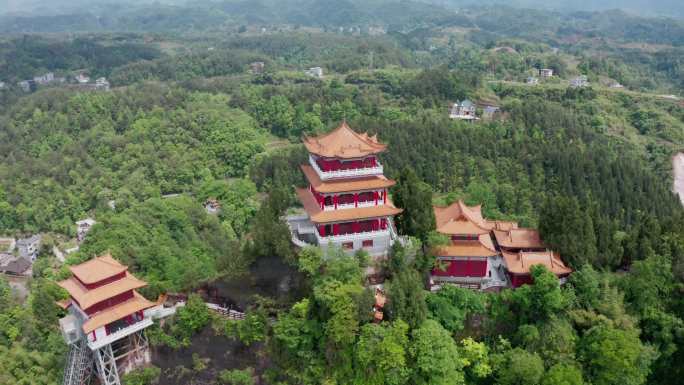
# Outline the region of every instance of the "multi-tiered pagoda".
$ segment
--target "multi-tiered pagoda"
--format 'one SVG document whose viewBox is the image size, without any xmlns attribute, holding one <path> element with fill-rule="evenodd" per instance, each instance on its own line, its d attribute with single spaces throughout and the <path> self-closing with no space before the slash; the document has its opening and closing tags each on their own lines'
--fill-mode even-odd
<svg viewBox="0 0 684 385">
<path fill-rule="evenodd" d="M 153 323 L 151 311 L 156 304 L 147 300 L 135 290 L 148 285 L 130 274 L 127 267 L 121 264 L 108 254 L 71 267 L 72 276 L 58 284 L 69 293 L 69 298 L 59 304 L 70 313 L 59 321 L 65 339 L 71 348 L 65 370 L 63 385 L 79 385 L 89 383 L 94 362 L 100 383 L 106 385 L 120 385 L 119 374 L 149 361 L 150 357 L 147 340 L 142 332 Z"/>
<path fill-rule="evenodd" d="M 365 250 L 372 256 L 385 256 L 396 236 L 392 220 L 393 216 L 401 212 L 388 198 L 388 189 L 396 183 L 392 180 L 388 179 L 383 175 L 383 167 L 378 160 L 378 155 L 386 150 L 386 146 L 378 141 L 377 137 L 355 132 L 344 121 L 339 127 L 327 134 L 315 137 L 305 137 L 303 141 L 309 153 L 309 163 L 300 166 L 309 183 L 308 188 L 297 188 L 297 194 L 304 208 L 304 214 L 288 216 L 288 223 L 293 233 L 293 240 L 298 246 L 317 245 L 326 250 L 333 245 L 350 252 Z"/>
</svg>

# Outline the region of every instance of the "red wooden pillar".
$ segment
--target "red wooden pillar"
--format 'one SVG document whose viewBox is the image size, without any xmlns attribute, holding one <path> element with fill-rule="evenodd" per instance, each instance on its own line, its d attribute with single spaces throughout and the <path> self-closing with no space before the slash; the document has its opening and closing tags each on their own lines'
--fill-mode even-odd
<svg viewBox="0 0 684 385">
<path fill-rule="evenodd" d="M 339 235 L 339 224 L 335 223 L 337 224 L 333 224 L 333 236 L 335 236 Z"/>
<path fill-rule="evenodd" d="M 385 188 L 383 195 L 383 204 L 385 204 L 386 206 L 387 202 L 387 191 Z"/>
<path fill-rule="evenodd" d="M 377 191 L 374 191 L 374 195 L 375 203 L 376 207 L 378 205 L 379 195 Z"/>
<path fill-rule="evenodd" d="M 326 227 L 325 225 L 321 225 L 317 228 L 319 228 L 319 234 L 323 237 L 327 236 L 326 235 Z"/>
<path fill-rule="evenodd" d="M 338 207 L 338 195 L 334 195 L 333 197 L 334 209 L 336 210 Z"/>
<path fill-rule="evenodd" d="M 354 193 L 354 201 L 355 207 L 358 207 L 358 193 Z"/>
</svg>

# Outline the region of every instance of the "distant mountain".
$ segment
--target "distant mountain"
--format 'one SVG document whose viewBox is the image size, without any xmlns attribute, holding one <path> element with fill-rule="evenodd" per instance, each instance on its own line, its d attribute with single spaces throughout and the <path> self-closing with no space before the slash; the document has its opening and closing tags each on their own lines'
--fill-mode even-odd
<svg viewBox="0 0 684 385">
<path fill-rule="evenodd" d="M 115 2 L 104 0 L 83 4 L 84 0 L 71 0 L 57 9 L 37 7 L 43 2 L 34 0 L 32 11 L 28 12 L 0 15 L 0 33 L 61 32 L 88 31 L 142 31 L 228 29 L 247 24 L 268 25 L 284 24 L 327 27 L 354 27 L 366 25 L 414 25 L 424 23 L 458 22 L 462 19 L 455 10 L 449 10 L 441 6 L 418 1 L 400 0 L 265 0 L 183 1 L 183 5 L 175 5 L 181 0 L 161 2 L 138 1 L 134 4 L 125 3 L 130 0 Z"/>
<path fill-rule="evenodd" d="M 645 16 L 664 16 L 684 18 L 684 0 L 571 0 L 476 0 L 423 0 L 430 3 L 450 7 L 464 8 L 473 5 L 503 5 L 517 7 L 564 11 L 602 11 L 614 9 L 620 9 L 633 14 Z"/>
<path fill-rule="evenodd" d="M 381 26 L 389 33 L 416 31 L 426 33 L 433 28 L 458 27 L 478 30 L 476 38 L 481 43 L 507 37 L 517 37 L 550 43 L 547 39 L 561 39 L 592 35 L 641 42 L 684 45 L 684 22 L 675 19 L 648 18 L 621 10 L 565 12 L 545 9 L 556 4 L 560 7 L 561 0 L 551 0 L 543 6 L 528 8 L 516 8 L 501 4 L 502 0 L 480 0 L 479 5 L 466 6 L 468 0 L 196 0 L 167 0 L 162 2 L 149 0 L 135 0 L 135 4 L 125 2 L 132 0 L 69 0 L 60 2 L 60 9 L 34 8 L 34 13 L 10 14 L 0 15 L 0 33 L 94 32 L 113 31 L 142 32 L 171 31 L 237 31 L 240 26 L 253 25 L 268 27 L 282 25 L 320 27 L 330 31 L 342 28 L 347 32 Z M 664 6 L 673 0 L 653 0 L 652 12 Z M 510 0 L 530 7 L 541 0 Z M 47 0 L 30 0 L 29 5 L 38 6 Z M 577 0 L 578 4 L 589 3 L 596 8 L 596 2 Z M 627 0 L 627 4 L 635 5 L 642 0 Z M 603 5 L 610 5 L 614 0 L 607 0 Z"/>
</svg>

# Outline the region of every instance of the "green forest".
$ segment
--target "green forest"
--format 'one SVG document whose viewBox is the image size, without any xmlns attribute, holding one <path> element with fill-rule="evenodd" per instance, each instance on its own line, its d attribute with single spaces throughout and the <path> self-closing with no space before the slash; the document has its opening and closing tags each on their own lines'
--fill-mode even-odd
<svg viewBox="0 0 684 385">
<path fill-rule="evenodd" d="M 672 189 L 672 157 L 684 148 L 684 25 L 680 20 L 648 18 L 617 11 L 576 13 L 497 7 L 475 7 L 465 14 L 450 7 L 404 2 L 389 9 L 385 1 L 342 2 L 334 13 L 328 1 L 312 1 L 310 14 L 289 3 L 281 13 L 271 2 L 228 2 L 196 7 L 192 13 L 175 6 L 150 5 L 149 23 L 130 17 L 123 8 L 93 25 L 74 15 L 34 17 L 1 16 L 0 32 L 0 111 L 0 236 L 22 237 L 39 233 L 45 238 L 22 297 L 11 279 L 0 275 L 0 384 L 60 384 L 67 351 L 57 322 L 65 313 L 53 303 L 67 296 L 55 283 L 69 276 L 69 266 L 109 252 L 149 285 L 140 292 L 153 301 L 162 293 L 192 293 L 208 285 L 238 289 L 235 300 L 247 314 L 245 320 L 229 321 L 209 311 L 196 294 L 169 322 L 149 329 L 154 365 L 125 375 L 125 385 L 163 384 L 554 385 L 679 385 L 684 372 L 684 209 Z M 413 240 L 409 247 L 394 246 L 383 270 L 388 301 L 383 322 L 373 323 L 373 294 L 364 277 L 369 255 L 295 248 L 283 216 L 297 203 L 294 187 L 306 185 L 298 165 L 308 159 L 301 137 L 328 132 L 344 120 L 355 130 L 377 136 L 389 148 L 381 157 L 386 176 L 399 181 L 390 194 L 414 221 L 398 221 L 399 231 Z M 538 228 L 545 241 L 575 270 L 563 286 L 545 267 L 533 267 L 534 284 L 493 294 L 450 286 L 431 293 L 425 284 L 436 259 L 429 250 L 439 242 L 430 205 L 457 201 L 482 206 L 486 218 L 518 221 L 522 226 Z M 48 85 L 26 94 L 15 83 L 49 71 L 64 77 L 80 71 L 110 79 L 112 91 L 87 91 L 68 85 Z M 450 104 L 467 98 L 480 105 L 500 106 L 500 115 L 472 123 L 448 119 Z M 51 249 L 71 246 L 76 235 L 75 221 L 88 217 L 98 220 L 78 250 L 61 263 Z M 270 274 L 288 277 L 291 286 L 285 295 L 255 288 Z M 557 75 L 534 86 L 524 82 L 540 68 L 552 68 Z M 210 197 L 221 202 L 221 213 L 210 216 L 202 205 Z M 587 74 L 589 87 L 571 88 L 568 81 Z M 314 65 L 325 69 L 322 80 L 303 73 Z M 264 73 L 250 72 L 250 62 L 264 62 Z M 207 340 L 218 345 L 220 352 L 206 348 Z"/>
</svg>

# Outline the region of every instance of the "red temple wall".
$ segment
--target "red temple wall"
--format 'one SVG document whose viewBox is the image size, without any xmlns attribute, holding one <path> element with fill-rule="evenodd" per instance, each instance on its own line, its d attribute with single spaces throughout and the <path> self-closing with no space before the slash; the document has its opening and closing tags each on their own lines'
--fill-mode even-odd
<svg viewBox="0 0 684 385">
<path fill-rule="evenodd" d="M 533 282 L 531 275 L 527 274 L 521 275 L 523 274 L 510 274 L 511 285 L 515 288 L 519 287 L 526 284 L 532 284 Z"/>
<path fill-rule="evenodd" d="M 385 205 L 387 202 L 387 194 L 386 190 L 376 191 L 369 191 L 357 193 L 330 195 L 324 195 L 316 191 L 314 187 L 310 185 L 309 188 L 318 203 L 322 209 L 326 206 L 334 206 L 346 204 L 355 204 L 367 202 L 374 202 L 378 205 L 381 200 Z"/>
<path fill-rule="evenodd" d="M 509 274 L 510 279 L 511 281 L 511 285 L 515 288 L 519 287 L 526 284 L 533 284 L 534 282 L 532 276 L 529 274 Z M 562 278 L 566 277 L 570 274 L 563 274 L 558 276 L 559 279 Z"/>
<path fill-rule="evenodd" d="M 317 226 L 317 229 L 320 236 L 331 236 L 360 233 L 383 230 L 387 229 L 388 223 L 387 218 L 379 218 L 370 220 L 322 225 Z"/>
<path fill-rule="evenodd" d="M 432 275 L 436 276 L 455 277 L 485 277 L 487 270 L 487 260 L 475 259 L 468 260 L 455 260 L 443 261 L 442 263 L 445 268 L 444 270 L 435 267 L 432 271 Z"/>
<path fill-rule="evenodd" d="M 371 156 L 364 159 L 354 160 L 350 160 L 328 159 L 320 158 L 316 159 L 316 163 L 322 171 L 326 172 L 330 171 L 347 170 L 366 168 L 374 167 L 377 166 L 377 160 L 375 156 Z"/>
</svg>

